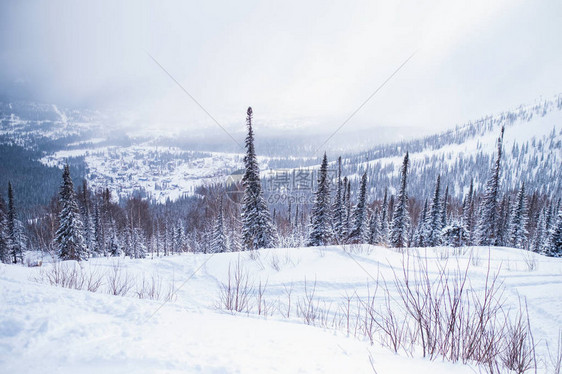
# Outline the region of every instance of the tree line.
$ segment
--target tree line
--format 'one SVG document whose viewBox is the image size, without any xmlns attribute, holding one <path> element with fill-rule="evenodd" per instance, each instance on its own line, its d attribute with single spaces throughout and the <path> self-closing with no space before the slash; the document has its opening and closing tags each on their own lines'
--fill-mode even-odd
<svg viewBox="0 0 562 374">
<path fill-rule="evenodd" d="M 377 200 L 369 198 L 370 182 L 366 170 L 355 187 L 351 178 L 343 175 L 341 157 L 336 161 L 337 174 L 332 176 L 328 174 L 329 162 L 325 153 L 319 170 L 313 202 L 309 204 L 276 203 L 268 205 L 254 145 L 253 112 L 249 107 L 246 116 L 247 136 L 245 141 L 244 174 L 240 182 L 201 186 L 195 195 L 164 204 L 153 204 L 138 196 L 117 203 L 108 189 L 92 191 L 84 180 L 79 188 L 74 187 L 68 164 L 64 167 L 59 194 L 33 219 L 23 224 L 18 219 L 13 200 L 14 191 L 9 184 L 8 205 L 0 198 L 0 254 L 2 262 L 23 262 L 25 249 L 46 251 L 66 260 L 85 260 L 91 257 L 108 256 L 127 256 L 134 258 L 161 256 L 184 252 L 198 252 L 211 253 L 252 250 L 269 247 L 290 247 L 366 243 L 399 248 L 416 247 L 489 245 L 515 247 L 557 257 L 562 256 L 562 214 L 560 200 L 537 192 L 529 193 L 522 182 L 517 191 L 502 192 L 503 126 L 497 142 L 497 152 L 483 191 L 476 191 L 473 182 L 462 200 L 450 195 L 448 186 L 443 186 L 441 175 L 437 175 L 431 196 L 409 196 L 408 181 L 412 172 L 408 152 L 404 155 L 396 196 L 386 190 L 382 199 Z"/>
</svg>

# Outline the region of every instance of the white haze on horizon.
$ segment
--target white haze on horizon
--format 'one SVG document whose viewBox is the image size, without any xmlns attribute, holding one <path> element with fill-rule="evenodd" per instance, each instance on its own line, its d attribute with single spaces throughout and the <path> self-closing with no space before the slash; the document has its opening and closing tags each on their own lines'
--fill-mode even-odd
<svg viewBox="0 0 562 374">
<path fill-rule="evenodd" d="M 337 128 L 413 51 L 418 53 L 345 126 L 346 132 L 383 127 L 418 128 L 427 132 L 441 129 L 531 102 L 542 95 L 548 97 L 562 91 L 562 3 L 558 1 L 416 1 L 264 2 L 244 0 L 240 2 L 72 2 L 60 1 L 2 2 L 0 20 L 0 94 L 72 106 L 89 106 L 114 111 L 125 124 L 141 128 L 213 132 L 226 137 L 213 121 L 149 58 L 148 52 L 230 132 L 241 131 L 247 106 L 251 105 L 263 130 L 272 134 L 288 132 L 328 133 Z"/>
</svg>

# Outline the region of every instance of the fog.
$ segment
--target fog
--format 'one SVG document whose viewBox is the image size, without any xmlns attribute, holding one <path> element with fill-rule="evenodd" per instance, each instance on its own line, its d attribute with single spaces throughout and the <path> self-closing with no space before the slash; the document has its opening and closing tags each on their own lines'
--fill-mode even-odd
<svg viewBox="0 0 562 374">
<path fill-rule="evenodd" d="M 210 117 L 152 60 L 151 56 L 228 131 L 239 131 L 244 124 L 245 110 L 251 104 L 261 131 L 271 134 L 292 132 L 329 133 L 337 128 L 411 55 L 416 53 L 403 67 L 344 127 L 345 132 L 393 127 L 432 131 L 442 129 L 562 92 L 562 4 L 559 0 L 531 1 L 348 1 L 333 2 L 317 1 L 260 2 L 243 0 L 236 2 L 135 2 L 3 1 L 0 6 L 0 97 L 4 100 L 31 100 L 73 107 L 90 107 L 111 113 L 124 125 L 147 129 L 194 131 L 227 137 Z"/>
</svg>

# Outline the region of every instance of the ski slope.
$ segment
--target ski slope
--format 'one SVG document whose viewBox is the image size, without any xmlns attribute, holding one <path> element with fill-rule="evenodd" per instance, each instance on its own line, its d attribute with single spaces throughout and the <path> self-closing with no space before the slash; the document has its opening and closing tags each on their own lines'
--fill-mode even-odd
<svg viewBox="0 0 562 374">
<path fill-rule="evenodd" d="M 257 253 L 187 254 L 143 260 L 101 258 L 82 263 L 84 271 L 109 276 L 116 268 L 135 284 L 125 297 L 107 294 L 103 284 L 97 292 L 64 288 L 43 284 L 40 277 L 53 266 L 46 257 L 42 268 L 5 265 L 0 266 L 0 373 L 273 373 L 374 373 L 373 365 L 377 373 L 474 373 L 479 367 L 425 359 L 417 352 L 411 357 L 395 353 L 377 343 L 371 345 L 365 338 L 317 324 L 306 325 L 296 311 L 298 302 L 306 296 L 305 281 L 309 292 L 315 283 L 315 295 L 322 308 L 336 310 L 339 302 L 348 295 L 366 296 L 377 280 L 390 280 L 405 258 L 426 257 L 430 274 L 434 274 L 439 265 L 464 268 L 469 263 L 469 278 L 472 288 L 482 288 L 489 268 L 498 272 L 505 289 L 506 309 L 518 307 L 521 296 L 527 303 L 538 356 L 546 355 L 546 344 L 553 346 L 562 327 L 562 259 L 554 259 L 510 248 L 470 248 L 455 252 L 452 248 L 408 249 L 408 257 L 390 249 L 368 246 L 344 247 L 329 247 L 261 250 Z M 227 281 L 229 269 L 239 263 L 255 286 L 267 284 L 264 294 L 269 309 L 268 316 L 258 315 L 256 304 L 243 313 L 231 313 L 218 307 L 220 285 Z M 140 299 L 134 294 L 141 279 L 155 276 L 161 280 L 162 295 L 173 289 L 174 296 L 171 301 Z M 289 286 L 291 290 L 292 311 L 287 315 Z M 544 363 L 539 372 L 547 372 Z"/>
</svg>

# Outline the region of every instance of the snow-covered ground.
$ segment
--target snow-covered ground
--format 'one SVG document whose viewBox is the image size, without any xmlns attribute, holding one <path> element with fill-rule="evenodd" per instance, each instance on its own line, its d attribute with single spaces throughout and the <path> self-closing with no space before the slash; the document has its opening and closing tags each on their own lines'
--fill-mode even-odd
<svg viewBox="0 0 562 374">
<path fill-rule="evenodd" d="M 105 282 L 119 265 L 120 276 L 137 282 L 125 297 L 106 294 L 107 284 L 101 286 L 96 293 L 47 285 L 41 282 L 41 273 L 48 273 L 53 265 L 46 261 L 40 269 L 1 264 L 0 271 L 0 373 L 273 373 L 374 373 L 373 365 L 377 373 L 478 373 L 478 367 L 423 359 L 417 353 L 412 357 L 393 353 L 388 349 L 341 329 L 334 329 L 320 324 L 306 325 L 298 314 L 298 303 L 306 297 L 305 282 L 309 295 L 315 284 L 315 296 L 321 308 L 336 311 L 340 302 L 350 295 L 365 296 L 374 289 L 375 279 L 392 281 L 393 269 L 400 269 L 404 256 L 394 250 L 368 246 L 350 248 L 334 247 L 320 248 L 274 249 L 260 251 L 256 257 L 249 253 L 205 254 L 187 254 L 151 259 L 93 259 L 80 265 L 84 272 L 101 275 Z M 469 263 L 469 283 L 474 289 L 483 288 L 489 263 L 492 272 L 499 271 L 499 279 L 504 283 L 505 309 L 517 308 L 521 299 L 526 300 L 539 358 L 546 354 L 546 343 L 554 347 L 562 321 L 562 259 L 549 258 L 510 248 L 470 248 L 454 254 L 451 248 L 409 249 L 410 254 L 428 259 L 429 274 L 436 274 L 437 265 L 463 268 Z M 255 300 L 251 300 L 251 311 L 241 313 L 231 313 L 218 308 L 220 288 L 238 262 L 256 287 L 267 282 L 264 294 L 267 316 L 259 316 Z M 140 299 L 136 296 L 141 278 L 147 279 L 160 279 L 161 297 L 172 289 L 176 292 L 171 301 Z M 288 290 L 291 290 L 291 310 L 288 311 Z"/>
</svg>

